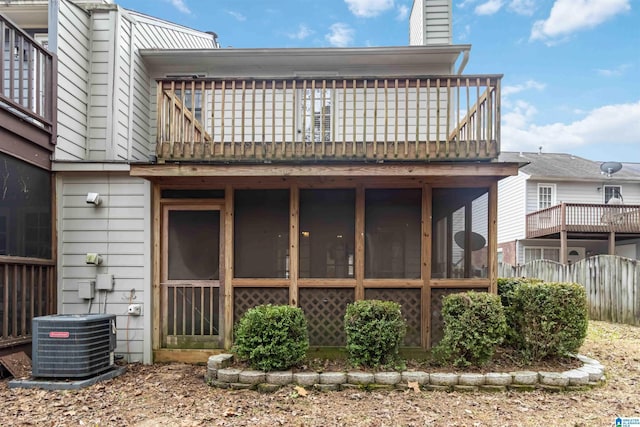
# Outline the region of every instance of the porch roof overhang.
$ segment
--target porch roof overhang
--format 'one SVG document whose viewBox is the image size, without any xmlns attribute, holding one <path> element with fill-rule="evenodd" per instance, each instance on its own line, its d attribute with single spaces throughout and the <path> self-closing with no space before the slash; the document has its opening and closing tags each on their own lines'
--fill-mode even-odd
<svg viewBox="0 0 640 427">
<path fill-rule="evenodd" d="M 173 76 L 201 78 L 206 77 L 216 78 L 233 76 L 242 77 L 268 76 L 273 78 L 366 76 L 373 75 L 423 75 L 434 69 L 449 69 L 448 73 L 453 73 L 453 67 L 461 54 L 468 55 L 472 45 L 438 45 L 434 46 L 408 46 L 345 48 L 242 48 L 169 50 L 165 49 L 141 49 L 140 54 L 155 78 Z M 465 62 L 464 58 L 458 72 L 462 72 Z"/>
<path fill-rule="evenodd" d="M 427 178 L 435 180 L 459 180 L 482 181 L 487 179 L 493 181 L 517 174 L 519 163 L 493 162 L 450 162 L 448 163 L 430 163 L 400 164 L 387 163 L 367 164 L 229 164 L 222 165 L 204 164 L 181 164 L 177 163 L 156 165 L 144 164 L 131 164 L 130 175 L 154 180 L 162 178 L 251 178 L 336 177 L 357 178 L 361 177 L 390 178 Z"/>
</svg>

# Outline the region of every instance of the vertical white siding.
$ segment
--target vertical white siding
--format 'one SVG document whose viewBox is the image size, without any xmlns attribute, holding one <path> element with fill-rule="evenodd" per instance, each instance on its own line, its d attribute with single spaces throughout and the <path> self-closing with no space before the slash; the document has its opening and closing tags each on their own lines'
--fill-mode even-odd
<svg viewBox="0 0 640 427">
<path fill-rule="evenodd" d="M 452 4 L 451 0 L 414 0 L 409 22 L 409 45 L 423 45 L 452 44 Z"/>
<path fill-rule="evenodd" d="M 525 192 L 527 176 L 520 171 L 518 175 L 505 178 L 498 182 L 498 219 L 497 223 L 498 235 L 498 243 L 500 243 L 523 239 L 526 233 L 525 226 Z"/>
<path fill-rule="evenodd" d="M 89 60 L 89 35 L 90 19 L 88 13 L 66 0 L 60 0 L 59 7 L 58 19 L 56 30 L 58 37 L 53 45 L 57 45 L 58 65 L 58 135 L 55 156 L 56 160 L 80 160 L 85 159 L 88 127 L 87 123 Z"/>
<path fill-rule="evenodd" d="M 117 315 L 118 340 L 117 353 L 127 355 L 127 360 L 151 362 L 149 330 L 151 313 L 150 300 L 150 222 L 148 213 L 150 208 L 150 186 L 148 182 L 122 174 L 60 174 L 57 182 L 59 235 L 58 278 L 60 312 L 66 314 L 87 313 L 89 306 L 88 301 L 78 297 L 78 285 L 94 279 L 98 273 L 114 274 L 115 286 L 113 291 L 99 295 L 97 291 L 91 309 L 92 313 L 104 312 Z M 84 260 L 88 252 L 99 253 L 103 258 L 103 264 L 99 266 L 87 265 Z M 126 315 L 129 301 L 143 305 L 143 315 L 138 317 Z M 85 203 L 87 192 L 99 192 L 102 200 L 101 205 L 97 206 Z"/>
</svg>

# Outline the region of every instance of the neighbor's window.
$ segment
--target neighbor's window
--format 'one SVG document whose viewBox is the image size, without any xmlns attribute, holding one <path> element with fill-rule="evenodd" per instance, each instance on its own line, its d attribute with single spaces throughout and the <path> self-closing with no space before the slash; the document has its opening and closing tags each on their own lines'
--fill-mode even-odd
<svg viewBox="0 0 640 427">
<path fill-rule="evenodd" d="M 51 205 L 52 201 L 51 184 L 51 177 L 49 172 L 4 154 L 0 153 L 0 255 L 41 258 L 47 259 L 51 258 L 52 235 L 52 216 Z"/>
<path fill-rule="evenodd" d="M 300 106 L 301 106 L 300 127 L 304 127 L 304 138 L 305 142 L 326 142 L 330 140 L 331 132 L 331 117 L 333 90 L 317 88 L 315 89 L 308 89 L 300 90 L 299 95 L 301 99 Z M 304 120 L 304 126 L 301 125 Z"/>
<path fill-rule="evenodd" d="M 549 184 L 538 184 L 538 209 L 545 209 L 551 207 L 555 204 L 555 185 Z"/>
<path fill-rule="evenodd" d="M 605 185 L 604 188 L 604 203 L 618 204 L 622 203 L 621 186 Z"/>
<path fill-rule="evenodd" d="M 421 255 L 421 189 L 374 189 L 365 191 L 365 278 L 399 278 L 416 279 L 421 277 L 420 263 Z"/>
<path fill-rule="evenodd" d="M 525 264 L 535 260 L 540 260 L 544 259 L 559 262 L 560 256 L 560 252 L 558 248 L 536 247 L 525 247 Z"/>
<path fill-rule="evenodd" d="M 285 278 L 289 276 L 289 190 L 237 190 L 234 194 L 234 254 L 235 278 Z"/>
<path fill-rule="evenodd" d="M 432 235 L 432 278 L 488 278 L 488 215 L 489 209 L 488 188 L 442 188 L 433 190 L 432 202 L 433 206 Z"/>
<path fill-rule="evenodd" d="M 354 277 L 355 194 L 354 190 L 330 189 L 332 190 L 300 190 L 300 198 L 299 277 L 304 278 L 345 278 Z"/>
</svg>

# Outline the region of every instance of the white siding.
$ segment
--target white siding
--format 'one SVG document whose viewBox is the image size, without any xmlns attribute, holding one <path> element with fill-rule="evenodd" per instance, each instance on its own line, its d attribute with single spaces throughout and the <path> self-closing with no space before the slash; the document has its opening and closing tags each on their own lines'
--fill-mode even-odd
<svg viewBox="0 0 640 427">
<path fill-rule="evenodd" d="M 409 45 L 425 45 L 452 44 L 452 4 L 451 0 L 414 0 L 409 22 Z"/>
<path fill-rule="evenodd" d="M 150 184 L 144 180 L 130 177 L 125 174 L 60 174 L 57 182 L 59 235 L 58 255 L 59 312 L 66 314 L 87 313 L 89 306 L 88 301 L 78 297 L 78 286 L 96 278 L 96 274 L 105 273 L 114 275 L 115 286 L 113 291 L 99 295 L 96 290 L 91 313 L 105 312 L 117 315 L 118 340 L 117 353 L 126 354 L 129 361 L 151 362 L 150 321 L 152 312 L 150 304 L 150 275 L 151 255 L 149 240 L 150 232 Z M 99 253 L 104 258 L 101 266 L 87 265 L 84 260 L 88 252 Z M 138 317 L 126 315 L 129 301 L 143 305 L 143 315 Z M 85 202 L 88 192 L 99 192 L 102 202 L 98 207 Z"/>
<path fill-rule="evenodd" d="M 89 33 L 90 19 L 87 13 L 67 0 L 60 0 L 59 5 L 58 21 L 56 28 L 58 38 L 56 42 L 58 59 L 58 135 L 55 156 L 56 160 L 83 160 L 86 156 L 88 89 L 87 85 L 89 72 Z"/>
<path fill-rule="evenodd" d="M 555 199 L 557 205 L 563 202 L 568 203 L 588 203 L 599 204 L 604 203 L 603 185 L 616 185 L 621 187 L 621 192 L 623 196 L 625 204 L 640 204 L 640 184 L 636 183 L 621 183 L 614 180 L 604 180 L 601 182 L 587 182 L 540 180 L 529 180 L 527 183 L 527 213 L 538 211 L 537 192 L 537 188 L 538 184 L 550 184 L 555 185 L 556 191 Z"/>
<path fill-rule="evenodd" d="M 526 182 L 527 176 L 520 171 L 518 175 L 505 178 L 498 182 L 498 243 L 508 242 L 521 239 L 525 237 L 525 194 Z"/>
</svg>

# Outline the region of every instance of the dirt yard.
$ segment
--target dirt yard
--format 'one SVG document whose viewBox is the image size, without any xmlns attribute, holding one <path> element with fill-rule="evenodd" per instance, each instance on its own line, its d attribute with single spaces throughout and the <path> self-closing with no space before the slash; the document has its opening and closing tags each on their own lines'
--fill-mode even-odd
<svg viewBox="0 0 640 427">
<path fill-rule="evenodd" d="M 76 391 L 50 391 L 27 389 L 8 389 L 8 379 L 0 380 L 0 426 L 320 426 L 613 426 L 616 416 L 640 418 L 640 328 L 592 321 L 587 340 L 581 350 L 582 354 L 595 358 L 606 366 L 607 384 L 602 387 L 583 392 L 559 393 L 540 392 L 458 393 L 399 391 L 380 392 L 350 391 L 322 393 L 311 391 L 304 397 L 291 386 L 272 394 L 262 394 L 252 391 L 235 391 L 214 389 L 206 385 L 203 379 L 206 367 L 186 365 L 161 365 L 151 366 L 129 365 L 126 373 L 118 378 Z"/>
</svg>

